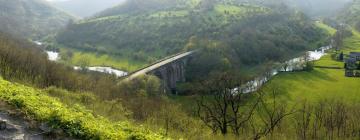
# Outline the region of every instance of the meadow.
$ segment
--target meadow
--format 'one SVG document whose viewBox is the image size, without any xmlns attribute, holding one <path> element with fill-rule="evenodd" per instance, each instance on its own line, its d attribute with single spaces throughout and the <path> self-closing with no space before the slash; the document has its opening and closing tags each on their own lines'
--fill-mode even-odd
<svg viewBox="0 0 360 140">
<path fill-rule="evenodd" d="M 74 49 L 69 50 L 73 53 L 73 55 L 69 60 L 65 60 L 64 59 L 65 63 L 76 66 L 86 65 L 87 66 L 102 66 L 111 67 L 124 71 L 130 72 L 135 71 L 144 67 L 148 64 L 142 61 L 131 60 L 131 59 L 125 57 L 113 56 L 106 54 L 101 54 L 94 52 L 84 52 L 78 51 Z M 62 49 L 61 52 L 65 53 L 69 49 Z"/>
<path fill-rule="evenodd" d="M 360 78 L 345 77 L 344 63 L 340 61 L 335 60 L 330 56 L 335 53 L 334 50 L 330 50 L 327 55 L 322 58 L 318 61 L 314 62 L 314 66 L 331 67 L 337 67 L 342 69 L 320 68 L 315 67 L 314 70 L 307 72 L 302 72 L 284 73 L 280 74 L 272 79 L 265 87 L 276 87 L 285 91 L 281 98 L 287 99 L 291 102 L 298 102 L 306 100 L 312 102 L 317 102 L 321 100 L 330 99 L 338 99 L 343 100 L 349 103 L 354 103 L 360 101 Z M 360 35 L 358 31 L 353 30 L 353 36 L 345 39 L 343 48 L 341 50 L 346 54 L 352 51 L 360 51 Z"/>
</svg>

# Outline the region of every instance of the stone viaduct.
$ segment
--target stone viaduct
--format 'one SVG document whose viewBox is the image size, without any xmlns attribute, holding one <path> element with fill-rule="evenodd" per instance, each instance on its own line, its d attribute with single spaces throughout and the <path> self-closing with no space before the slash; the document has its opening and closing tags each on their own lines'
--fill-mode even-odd
<svg viewBox="0 0 360 140">
<path fill-rule="evenodd" d="M 176 84 L 179 82 L 185 82 L 185 67 L 188 61 L 191 57 L 196 51 L 188 51 L 190 52 L 181 53 L 165 58 L 149 66 L 134 72 L 128 75 L 126 79 L 131 80 L 141 75 L 145 75 L 147 74 L 154 75 L 161 79 L 164 90 L 169 91 L 174 94 L 176 93 Z"/>
</svg>

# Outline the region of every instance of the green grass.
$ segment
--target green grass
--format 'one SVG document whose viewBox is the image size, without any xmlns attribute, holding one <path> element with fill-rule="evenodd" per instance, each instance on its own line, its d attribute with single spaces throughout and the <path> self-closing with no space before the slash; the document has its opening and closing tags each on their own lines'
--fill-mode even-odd
<svg viewBox="0 0 360 140">
<path fill-rule="evenodd" d="M 44 91 L 21 85 L 13 83 L 0 79 L 0 99 L 18 108 L 29 117 L 41 122 L 47 122 L 52 128 L 62 128 L 68 135 L 82 139 L 102 139 L 106 140 L 117 139 L 164 139 L 164 137 L 160 135 L 151 132 L 142 127 L 138 127 L 134 126 L 128 122 L 112 122 L 100 116 L 94 116 L 90 110 L 86 110 L 85 107 L 76 104 L 72 106 L 68 106 L 62 103 L 57 99 L 47 96 L 47 93 Z"/>
<path fill-rule="evenodd" d="M 338 67 L 342 68 L 344 67 L 344 63 L 340 61 L 334 61 L 332 57 L 331 59 L 331 55 L 328 54 L 328 55 L 322 57 L 320 61 L 316 61 L 315 64 L 315 66 L 330 67 Z"/>
<path fill-rule="evenodd" d="M 352 30 L 353 36 L 345 39 L 344 42 L 344 48 L 342 50 L 345 52 L 343 53 L 348 53 L 352 51 L 360 51 L 360 33 L 354 29 Z"/>
<path fill-rule="evenodd" d="M 326 31 L 328 34 L 333 35 L 336 33 L 336 29 L 333 28 L 327 25 L 320 21 L 317 21 L 315 24 L 316 26 Z"/>
<path fill-rule="evenodd" d="M 78 66 L 82 65 L 82 63 L 86 62 L 88 66 L 106 66 L 111 67 L 125 71 L 131 72 L 142 68 L 147 65 L 147 63 L 139 61 L 132 60 L 125 57 L 120 57 L 112 56 L 105 54 L 99 54 L 91 52 L 81 52 L 73 49 L 71 50 L 73 53 L 73 57 L 69 60 L 65 62 L 68 63 L 72 65 Z M 66 51 L 66 49 L 61 49 L 62 52 Z"/>
<path fill-rule="evenodd" d="M 273 78 L 265 87 L 277 87 L 286 91 L 282 98 L 285 98 L 294 103 L 302 100 L 306 100 L 312 102 L 316 102 L 320 100 L 327 99 L 341 99 L 350 103 L 359 102 L 360 100 L 360 78 L 345 77 L 345 69 L 333 69 L 315 68 L 314 70 L 309 72 L 305 72 L 283 73 Z M 345 38 L 343 51 L 347 53 L 351 51 L 360 51 L 360 34 L 354 30 L 354 35 L 346 39 Z M 330 55 L 325 56 L 320 60 L 314 63 L 317 66 L 342 67 L 345 65 L 341 62 L 331 59 Z"/>
<path fill-rule="evenodd" d="M 275 77 L 274 79 L 269 82 L 266 86 L 271 87 L 276 87 L 282 89 L 284 89 L 286 94 L 281 96 L 295 102 L 299 102 L 303 100 L 314 102 L 325 99 L 342 99 L 351 102 L 356 102 L 360 101 L 360 78 L 353 78 L 345 77 L 343 69 L 339 70 L 333 69 L 325 69 L 315 68 L 315 70 L 308 72 L 285 73 Z"/>
</svg>

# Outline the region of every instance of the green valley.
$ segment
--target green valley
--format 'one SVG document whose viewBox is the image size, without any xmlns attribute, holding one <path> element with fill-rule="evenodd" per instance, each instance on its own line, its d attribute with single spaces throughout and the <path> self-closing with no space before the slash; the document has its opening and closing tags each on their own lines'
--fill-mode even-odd
<svg viewBox="0 0 360 140">
<path fill-rule="evenodd" d="M 113 0 L 109 1 L 63 0 L 0 0 L 0 139 L 36 139 L 125 140 L 251 140 L 310 140 L 354 140 L 360 138 L 360 61 L 359 0 L 207 0 Z M 82 19 L 75 18 L 68 14 L 80 15 Z"/>
</svg>

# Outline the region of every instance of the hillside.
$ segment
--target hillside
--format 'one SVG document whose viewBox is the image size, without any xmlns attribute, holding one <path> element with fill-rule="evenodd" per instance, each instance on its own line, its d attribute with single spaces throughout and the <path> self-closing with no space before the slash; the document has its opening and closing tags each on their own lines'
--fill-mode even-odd
<svg viewBox="0 0 360 140">
<path fill-rule="evenodd" d="M 337 18 L 343 22 L 355 27 L 358 30 L 360 30 L 360 0 L 354 0 L 353 2 L 348 4 L 347 7 L 344 8 L 343 11 L 338 14 Z"/>
<path fill-rule="evenodd" d="M 352 1 L 350 0 L 283 0 L 290 6 L 298 9 L 302 11 L 308 15 L 312 17 L 321 18 L 327 17 L 331 18 L 333 17 L 340 11 L 344 8 L 345 8 L 348 3 Z"/>
<path fill-rule="evenodd" d="M 273 45 L 265 42 L 260 43 L 249 40 L 245 40 L 241 43 L 235 43 L 241 37 L 266 38 L 273 41 L 277 40 L 278 49 L 282 51 L 275 55 L 271 56 L 260 56 L 263 54 L 256 54 L 259 60 L 243 60 L 249 57 L 244 54 L 239 62 L 236 63 L 231 60 L 232 64 L 256 65 L 262 63 L 267 59 L 275 61 L 279 61 L 288 57 L 280 53 L 291 53 L 288 55 L 299 53 L 321 36 L 321 32 L 313 25 L 311 21 L 300 13 L 292 12 L 279 12 L 283 9 L 273 9 L 266 7 L 256 5 L 242 4 L 212 1 L 208 0 L 204 1 L 187 1 L 179 0 L 175 1 L 161 0 L 152 0 L 147 2 L 129 1 L 122 5 L 99 13 L 97 17 L 81 21 L 71 25 L 66 29 L 58 34 L 56 38 L 57 42 L 62 46 L 70 48 L 75 48 L 79 50 L 109 54 L 115 56 L 143 62 L 150 63 L 161 58 L 190 48 L 185 46 L 193 41 L 191 38 L 208 42 L 207 45 L 212 42 L 217 42 L 232 49 L 239 50 L 234 61 L 239 61 L 236 57 L 238 57 L 246 47 L 252 48 L 248 54 L 252 54 L 259 53 L 260 45 L 271 45 L 268 47 L 274 47 Z M 284 40 L 278 40 L 280 38 Z"/>
<path fill-rule="evenodd" d="M 94 116 L 91 111 L 80 105 L 68 106 L 57 99 L 47 95 L 46 91 L 41 90 L 10 82 L 0 79 L 0 100 L 5 101 L 11 105 L 20 109 L 23 113 L 29 115 L 26 117 L 45 123 L 50 129 L 61 129 L 70 136 L 82 139 L 119 139 L 117 140 L 126 139 L 164 139 L 164 137 L 137 127 L 133 126 L 128 122 L 112 122 L 100 116 Z"/>
<path fill-rule="evenodd" d="M 110 8 L 120 4 L 124 2 L 126 0 L 89 0 L 64 0 L 66 1 L 58 0 L 54 0 L 56 1 L 51 1 L 52 4 L 57 7 L 74 15 L 81 17 L 89 17 L 99 12 L 108 8 Z"/>
<path fill-rule="evenodd" d="M 46 1 L 42 0 L 0 0 L 0 31 L 10 33 L 15 36 L 20 37 L 30 38 L 37 39 L 41 38 L 49 34 L 54 32 L 68 24 L 69 20 L 73 19 L 72 17 L 61 11 L 56 9 L 49 5 Z"/>
<path fill-rule="evenodd" d="M 113 75 L 105 74 L 83 70 L 79 71 L 69 66 L 57 62 L 49 61 L 45 53 L 40 48 L 26 40 L 18 39 L 13 39 L 6 34 L 0 33 L 0 103 L 5 102 L 22 111 L 31 122 L 36 123 L 45 124 L 58 134 L 59 130 L 65 132 L 66 136 L 83 139 L 165 139 L 164 136 L 176 139 L 187 137 L 192 137 L 197 133 L 208 132 L 197 119 L 190 116 L 174 103 L 169 100 L 160 89 L 160 80 L 153 76 L 144 76 L 134 81 L 126 82 Z M 174 112 L 169 114 L 172 120 L 176 125 L 172 123 L 170 127 L 166 128 L 169 122 L 164 122 L 169 116 L 163 112 L 168 112 L 169 110 Z M 196 131 L 189 128 L 196 128 Z M 199 135 L 198 138 L 205 135 Z M 0 121 L 4 119 L 0 117 Z"/>
</svg>

